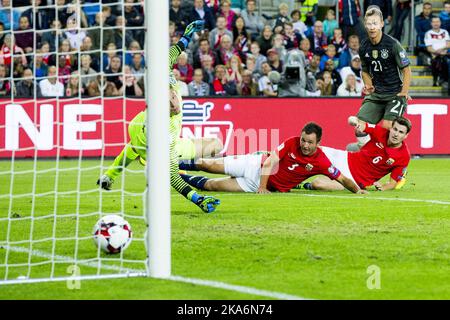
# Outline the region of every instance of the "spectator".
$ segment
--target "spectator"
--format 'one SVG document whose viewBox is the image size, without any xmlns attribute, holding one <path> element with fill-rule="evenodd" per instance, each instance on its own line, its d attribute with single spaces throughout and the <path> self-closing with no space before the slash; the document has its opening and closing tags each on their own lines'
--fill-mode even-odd
<svg viewBox="0 0 450 320">
<path fill-rule="evenodd" d="M 308 29 L 304 22 L 301 19 L 301 12 L 297 9 L 296 9 L 291 12 L 291 16 L 293 28 L 295 32 L 297 32 L 301 34 L 304 39 L 305 37 Z"/>
<path fill-rule="evenodd" d="M 60 55 L 58 59 L 58 78 L 61 83 L 63 83 L 63 85 L 66 85 L 72 72 L 70 65 L 67 65 L 66 62 L 65 56 L 61 55 Z"/>
<path fill-rule="evenodd" d="M 254 79 L 255 80 L 259 80 L 259 77 L 260 79 L 262 72 L 260 67 L 260 69 L 256 69 L 256 60 L 254 56 L 250 54 L 250 55 L 247 56 L 245 70 L 243 71 L 247 70 L 251 72 Z"/>
<path fill-rule="evenodd" d="M 276 71 L 281 74 L 283 73 L 283 63 L 280 59 L 280 57 L 277 50 L 273 48 L 268 51 L 268 56 L 267 56 L 269 64 L 272 70 Z"/>
<path fill-rule="evenodd" d="M 124 69 L 124 78 L 123 85 L 120 90 L 120 94 L 124 94 L 126 98 L 127 97 L 140 97 L 144 96 L 144 92 L 143 77 L 139 80 L 133 75 L 129 66 L 125 64 Z"/>
<path fill-rule="evenodd" d="M 1 0 L 0 15 L 0 22 L 2 22 L 6 31 L 11 30 L 15 30 L 19 27 L 19 23 L 20 11 L 19 11 L 11 6 L 11 0 Z"/>
<path fill-rule="evenodd" d="M 348 48 L 347 44 L 344 38 L 343 39 L 342 29 L 338 28 L 336 28 L 335 30 L 334 28 L 333 36 L 330 43 L 334 45 L 336 48 L 336 57 L 340 58 L 340 54 Z"/>
<path fill-rule="evenodd" d="M 286 50 L 290 50 L 296 48 L 298 48 L 301 40 L 302 40 L 302 35 L 299 33 L 294 31 L 293 24 L 290 22 L 286 22 L 284 26 L 284 46 Z"/>
<path fill-rule="evenodd" d="M 121 58 L 116 55 L 111 58 L 111 62 L 109 66 L 105 71 L 105 74 L 111 75 L 106 77 L 106 81 L 114 84 L 117 90 L 120 90 L 123 84 L 120 73 L 122 72 Z M 115 95 L 115 93 L 112 94 Z"/>
<path fill-rule="evenodd" d="M 259 45 L 261 50 L 261 54 L 265 56 L 267 55 L 267 51 L 271 48 L 272 48 L 273 35 L 272 28 L 268 25 L 265 25 L 261 34 L 256 40 L 257 41 Z"/>
<path fill-rule="evenodd" d="M 251 38 L 250 34 L 246 31 L 245 23 L 242 17 L 237 17 L 234 23 L 233 28 L 234 47 L 240 58 L 245 61 L 246 55 L 249 51 L 250 41 L 251 43 Z"/>
<path fill-rule="evenodd" d="M 305 66 L 308 66 L 312 59 L 314 54 L 313 53 L 310 49 L 311 49 L 311 47 L 310 42 L 308 38 L 304 38 L 300 41 L 300 45 L 299 48 L 303 53 L 305 57 Z"/>
<path fill-rule="evenodd" d="M 231 0 L 231 10 L 232 10 L 236 13 L 234 14 L 240 15 L 241 13 L 245 8 L 245 0 Z"/>
<path fill-rule="evenodd" d="M 47 64 L 44 63 L 44 59 L 42 53 L 40 49 L 38 49 L 34 58 L 36 60 L 30 65 L 33 65 L 35 71 L 35 75 L 36 79 L 38 79 L 46 77 L 48 73 L 48 68 Z"/>
<path fill-rule="evenodd" d="M 226 67 L 228 72 L 228 77 L 229 81 L 233 81 L 236 83 L 236 87 L 239 87 L 242 81 L 242 74 L 244 70 L 240 59 L 237 55 L 233 55 L 227 63 Z"/>
<path fill-rule="evenodd" d="M 67 31 L 65 31 L 64 36 L 64 37 L 70 41 L 70 43 L 71 47 L 78 51 L 80 49 L 83 39 L 87 36 L 85 31 L 81 30 L 80 31 L 78 27 L 77 16 L 73 15 L 67 19 Z"/>
<path fill-rule="evenodd" d="M 414 24 L 417 34 L 418 55 L 420 53 L 423 59 L 423 54 L 426 50 L 424 41 L 425 33 L 432 29 L 431 24 L 431 18 L 433 17 L 432 12 L 432 4 L 426 1 L 423 5 L 423 10 L 420 14 L 415 17 L 415 24 Z"/>
<path fill-rule="evenodd" d="M 131 40 L 129 47 L 128 46 L 128 51 L 125 55 L 125 64 L 130 65 L 134 64 L 133 63 L 134 56 L 136 53 L 140 54 L 142 58 L 141 61 L 142 67 L 145 67 L 145 62 L 144 53 L 138 41 L 133 40 L 132 42 Z"/>
<path fill-rule="evenodd" d="M 50 66 L 48 69 L 48 78 L 44 79 L 39 82 L 40 90 L 43 97 L 63 97 L 64 95 L 64 85 L 59 81 L 57 81 L 57 68 L 54 66 Z"/>
<path fill-rule="evenodd" d="M 89 97 L 99 97 L 101 93 L 100 90 L 100 86 L 98 81 L 96 80 L 88 83 L 88 84 L 85 91 Z M 114 88 L 114 85 L 113 86 Z"/>
<path fill-rule="evenodd" d="M 15 86 L 14 91 L 14 96 L 17 98 L 29 98 L 34 97 L 35 93 L 34 90 L 35 84 L 35 80 L 33 77 L 33 71 L 29 68 L 25 68 L 22 75 L 22 80 L 18 81 Z M 36 88 L 36 97 L 41 97 L 40 88 L 38 85 Z"/>
<path fill-rule="evenodd" d="M 189 22 L 191 22 L 197 20 L 204 20 L 205 24 L 205 28 L 211 31 L 214 27 L 215 25 L 215 21 L 214 16 L 211 9 L 207 6 L 204 4 L 204 0 L 194 0 L 194 6 L 191 11 L 189 17 Z"/>
<path fill-rule="evenodd" d="M 208 96 L 209 94 L 210 88 L 209 84 L 203 81 L 203 73 L 202 69 L 195 69 L 193 79 L 194 80 L 190 82 L 188 86 L 189 96 L 193 96 L 197 97 Z"/>
<path fill-rule="evenodd" d="M 323 23 L 319 20 L 314 23 L 313 33 L 308 37 L 312 46 L 312 51 L 321 55 L 323 55 L 328 44 L 328 40 L 327 37 L 323 31 Z"/>
<path fill-rule="evenodd" d="M 356 96 L 361 96 L 362 94 L 362 90 L 363 86 L 359 85 L 358 84 L 354 75 L 355 74 L 349 73 L 346 77 L 344 82 L 338 87 L 337 92 L 337 96 L 343 97 Z"/>
<path fill-rule="evenodd" d="M 348 47 L 347 49 L 342 51 L 339 57 L 339 67 L 342 68 L 344 67 L 349 66 L 353 56 L 358 55 L 359 55 L 359 51 L 360 45 L 359 37 L 356 35 L 351 35 L 348 39 Z"/>
<path fill-rule="evenodd" d="M 392 27 L 393 31 L 392 36 L 398 40 L 401 41 L 403 29 L 404 24 L 406 19 L 409 17 L 411 8 L 411 0 L 397 0 L 396 3 L 396 8 L 395 13 L 394 24 Z M 449 13 L 450 11 L 450 4 L 449 6 Z"/>
<path fill-rule="evenodd" d="M 256 96 L 258 91 L 258 86 L 256 82 L 254 81 L 252 71 L 248 70 L 244 70 L 242 76 L 242 80 L 241 84 L 237 87 L 237 91 L 239 95 L 244 96 Z"/>
<path fill-rule="evenodd" d="M 232 56 L 237 53 L 233 47 L 231 38 L 227 35 L 223 35 L 221 39 L 221 42 L 219 47 L 216 52 L 217 60 L 217 64 L 220 64 L 225 65 Z"/>
<path fill-rule="evenodd" d="M 272 45 L 273 45 L 272 49 L 276 49 L 277 52 L 281 61 L 284 61 L 285 57 L 286 57 L 287 51 L 285 47 L 284 46 L 284 36 L 280 34 L 276 34 L 273 39 L 273 41 Z M 268 52 L 267 50 L 267 57 L 269 58 L 269 50 Z"/>
<path fill-rule="evenodd" d="M 209 37 L 209 41 L 212 46 L 213 49 L 218 49 L 220 45 L 222 38 L 224 35 L 228 35 L 231 39 L 232 42 L 233 40 L 233 34 L 231 31 L 227 30 L 226 23 L 226 18 L 222 16 L 219 16 L 216 21 L 216 28 L 215 28 L 210 32 Z"/>
<path fill-rule="evenodd" d="M 145 41 L 145 35 L 143 27 L 144 27 L 144 15 L 139 12 L 136 6 L 139 5 L 132 0 L 125 0 L 124 9 L 124 13 L 125 25 L 131 29 L 130 32 L 131 37 L 143 45 Z"/>
<path fill-rule="evenodd" d="M 80 50 L 82 54 L 87 53 L 91 56 L 91 65 L 94 70 L 99 71 L 100 71 L 100 55 L 98 52 L 94 52 L 92 40 L 89 36 L 86 36 L 83 40 L 81 45 Z"/>
<path fill-rule="evenodd" d="M 273 28 L 274 33 L 281 33 L 284 27 L 285 23 L 290 21 L 288 13 L 289 13 L 289 6 L 285 3 L 281 3 L 279 6 L 279 10 L 278 14 L 273 17 L 275 20 Z"/>
<path fill-rule="evenodd" d="M 231 9 L 231 4 L 230 0 L 222 0 L 220 6 L 220 15 L 225 17 L 226 21 L 226 28 L 230 31 L 232 30 L 234 22 L 237 17 L 236 13 Z"/>
<path fill-rule="evenodd" d="M 7 70 L 12 70 L 12 54 L 13 54 L 20 57 L 22 61 L 22 63 L 25 67 L 27 64 L 27 60 L 25 55 L 23 49 L 19 47 L 14 43 L 14 39 L 12 35 L 11 34 L 7 34 L 4 39 L 4 43 L 2 46 L 0 50 L 0 64 L 6 65 L 5 66 L 9 69 Z"/>
<path fill-rule="evenodd" d="M 115 44 L 118 49 L 122 49 L 122 45 L 124 40 L 125 40 L 125 47 L 128 47 L 129 45 L 133 39 L 132 35 L 130 31 L 125 29 L 125 18 L 122 16 L 117 16 L 116 21 L 115 28 L 112 35 L 112 38 L 108 38 L 104 41 L 109 44 L 110 42 L 115 43 Z"/>
<path fill-rule="evenodd" d="M 185 12 L 185 11 L 181 9 L 181 0 L 171 0 L 171 4 L 169 14 L 169 20 L 175 23 L 175 28 L 177 32 L 183 33 L 185 29 L 188 24 L 188 17 Z"/>
<path fill-rule="evenodd" d="M 83 88 L 86 88 L 91 81 L 95 81 L 97 78 L 98 72 L 94 70 L 91 66 L 91 60 L 92 62 L 91 56 L 87 54 L 83 54 L 80 58 L 81 62 L 80 70 L 81 82 Z"/>
<path fill-rule="evenodd" d="M 302 1 L 300 10 L 301 12 L 302 17 L 301 18 L 304 23 L 308 26 L 313 26 L 316 21 L 316 17 L 318 12 L 318 0 L 304 0 L 306 1 Z"/>
<path fill-rule="evenodd" d="M 259 91 L 261 92 L 263 96 L 268 97 L 276 97 L 277 95 L 277 91 L 275 87 L 269 78 L 269 74 L 272 70 L 272 69 L 268 62 L 264 62 L 262 65 L 262 70 L 263 76 L 259 79 L 258 84 Z"/>
<path fill-rule="evenodd" d="M 110 26 L 108 26 L 105 21 L 107 17 L 103 11 L 95 14 L 95 24 L 89 29 L 87 34 L 92 40 L 93 45 L 93 49 L 96 50 L 100 49 L 105 50 L 109 42 L 106 41 L 113 41 L 114 37 L 114 30 L 106 28 Z"/>
<path fill-rule="evenodd" d="M 450 46 L 450 37 L 448 31 L 444 29 L 441 29 L 441 22 L 439 17 L 432 17 L 431 19 L 432 29 L 426 32 L 425 35 L 424 40 L 428 53 L 431 54 L 431 68 L 433 79 L 433 86 L 438 86 L 438 80 L 443 83 L 443 80 L 448 80 L 448 75 L 449 73 L 447 69 L 448 65 L 448 60 L 447 58 Z"/>
<path fill-rule="evenodd" d="M 181 95 L 182 96 L 188 96 L 189 94 L 188 87 L 186 83 L 180 79 L 181 74 L 180 74 L 179 70 L 175 69 L 173 71 L 174 76 L 177 81 L 177 83 L 180 89 Z"/>
<path fill-rule="evenodd" d="M 213 58 L 209 55 L 203 55 L 201 58 L 201 67 L 203 71 L 203 80 L 211 86 L 212 86 L 215 76 L 215 72 L 213 62 Z M 211 89 L 210 92 L 212 91 Z"/>
<path fill-rule="evenodd" d="M 333 38 L 334 34 L 334 30 L 339 27 L 334 10 L 330 9 L 329 9 L 326 14 L 326 18 L 323 23 L 323 29 L 325 34 L 330 41 Z"/>
<path fill-rule="evenodd" d="M 336 69 L 338 69 L 339 64 L 339 60 L 336 56 L 336 48 L 333 44 L 329 44 L 327 48 L 324 55 L 321 58 L 320 66 L 320 70 L 322 71 L 325 69 L 325 65 L 328 60 L 332 60 Z"/>
<path fill-rule="evenodd" d="M 58 20 L 54 19 L 52 22 L 50 28 L 53 30 L 43 32 L 39 45 L 41 45 L 45 42 L 49 43 L 50 51 L 52 52 L 56 52 L 59 46 L 63 40 L 62 33 L 62 29 L 61 22 Z"/>
<path fill-rule="evenodd" d="M 27 17 L 25 16 L 21 16 L 19 22 L 19 28 L 14 34 L 17 46 L 18 46 L 23 49 L 25 53 L 29 53 L 33 52 L 35 47 L 34 40 L 35 33 L 31 30 L 29 22 Z M 40 36 L 36 32 L 36 37 Z"/>
<path fill-rule="evenodd" d="M 319 77 L 317 81 L 317 87 L 321 92 L 321 96 L 332 96 L 336 95 L 337 87 L 333 80 L 330 72 L 328 71 L 324 71 Z"/>
<path fill-rule="evenodd" d="M 182 52 L 178 57 L 177 62 L 174 66 L 174 69 L 178 70 L 180 74 L 180 80 L 186 83 L 190 83 L 192 81 L 193 73 L 193 68 L 188 62 L 188 58 L 186 53 Z"/>
<path fill-rule="evenodd" d="M 339 6 L 339 15 L 340 19 L 339 24 L 343 31 L 344 40 L 348 40 L 349 36 L 354 35 L 358 35 L 359 38 L 364 32 L 364 28 L 361 24 L 359 20 L 359 16 L 361 15 L 361 9 L 360 5 L 359 0 L 338 0 Z"/>
<path fill-rule="evenodd" d="M 250 49 L 251 51 L 251 55 L 254 57 L 255 61 L 255 69 L 260 72 L 262 63 L 267 61 L 267 59 L 264 55 L 260 54 L 260 48 L 258 42 L 254 41 L 251 45 Z"/>
<path fill-rule="evenodd" d="M 284 81 L 282 81 L 279 87 L 278 94 L 279 97 L 306 96 L 305 87 L 306 89 L 305 57 L 302 51 L 298 49 L 289 50 L 286 60 L 284 75 Z"/>
<path fill-rule="evenodd" d="M 215 78 L 212 85 L 212 89 L 213 89 L 212 93 L 215 95 L 222 95 L 220 96 L 228 95 L 232 96 L 237 95 L 237 90 L 235 81 L 229 81 L 228 76 L 226 68 L 224 65 L 217 65 L 215 68 Z"/>
<path fill-rule="evenodd" d="M 83 93 L 83 88 L 80 88 L 80 81 L 78 71 L 75 71 L 70 74 L 69 80 L 65 86 L 65 96 L 68 97 L 80 97 Z"/>
<path fill-rule="evenodd" d="M 330 73 L 332 81 L 333 79 L 334 88 L 334 92 L 331 94 L 335 95 L 337 87 L 339 87 L 342 82 L 342 80 L 339 74 L 336 69 L 335 69 L 333 60 L 329 59 L 325 64 L 325 70 L 318 75 L 319 78 L 323 78 L 323 74 L 326 72 Z"/>
<path fill-rule="evenodd" d="M 347 66 L 341 69 L 339 73 L 341 78 L 341 79 L 345 79 L 350 73 L 354 75 L 356 80 L 359 84 L 363 84 L 362 77 L 362 75 L 361 60 L 359 55 L 355 55 L 352 59 L 350 66 Z"/>
<path fill-rule="evenodd" d="M 71 66 L 74 67 L 78 65 L 77 56 L 79 55 L 73 51 L 75 50 L 70 46 L 70 42 L 68 39 L 64 39 L 60 44 L 59 53 L 60 54 L 64 55 L 66 59 L 66 64 Z"/>
<path fill-rule="evenodd" d="M 22 64 L 22 60 L 20 56 L 18 57 L 14 57 L 13 64 L 13 68 L 12 77 L 15 78 L 19 78 L 22 76 L 23 72 L 26 67 Z"/>
<path fill-rule="evenodd" d="M 118 53 L 117 47 L 116 47 L 115 43 L 110 43 L 107 45 L 106 52 L 103 53 L 103 66 L 104 70 L 108 69 L 109 68 L 111 63 L 111 59 L 116 56 L 121 56 Z"/>
<path fill-rule="evenodd" d="M 450 28 L 450 1 L 445 1 L 444 4 L 444 10 L 440 12 L 439 17 L 441 20 L 441 27 L 449 32 Z M 410 4 L 410 0 L 408 0 L 409 5 Z M 411 6 L 407 7 L 410 8 L 410 7 Z"/>
<path fill-rule="evenodd" d="M 9 75 L 7 78 L 7 69 L 5 65 L 1 64 L 0 65 L 0 96 L 6 97 L 4 96 L 10 96 L 11 92 L 11 84 Z"/>
<path fill-rule="evenodd" d="M 103 6 L 102 9 L 102 13 L 104 17 L 105 21 L 105 27 L 110 26 L 116 26 L 116 22 L 117 16 L 118 15 L 122 13 L 122 11 L 116 10 L 113 14 L 112 8 L 109 6 Z"/>
<path fill-rule="evenodd" d="M 320 72 L 320 64 L 321 56 L 317 54 L 314 54 L 312 59 L 311 59 L 310 63 L 306 68 L 306 72 L 307 76 L 310 75 L 314 76 L 317 79 Z M 311 90 L 314 91 L 316 90 Z"/>
<path fill-rule="evenodd" d="M 254 40 L 262 33 L 264 27 L 264 23 L 263 18 L 259 16 L 256 12 L 256 0 L 248 0 L 246 5 L 246 9 L 242 10 L 241 15 L 241 16 L 244 20 L 247 31 L 249 31 L 251 36 L 251 39 Z"/>
<path fill-rule="evenodd" d="M 195 53 L 193 59 L 193 65 L 194 69 L 201 68 L 201 63 L 203 56 L 207 55 L 211 57 L 212 59 L 212 63 L 213 67 L 216 60 L 216 56 L 215 52 L 211 49 L 210 44 L 208 38 L 200 38 L 199 43 L 199 47 L 197 51 Z"/>
<path fill-rule="evenodd" d="M 145 67 L 143 64 L 143 57 L 141 53 L 136 53 L 134 54 L 133 55 L 132 63 L 130 66 L 132 74 L 133 74 L 138 81 L 142 79 L 145 74 Z"/>
<path fill-rule="evenodd" d="M 214 16 L 215 16 L 219 15 L 220 7 L 220 0 L 206 0 L 205 3 L 212 11 Z"/>
</svg>

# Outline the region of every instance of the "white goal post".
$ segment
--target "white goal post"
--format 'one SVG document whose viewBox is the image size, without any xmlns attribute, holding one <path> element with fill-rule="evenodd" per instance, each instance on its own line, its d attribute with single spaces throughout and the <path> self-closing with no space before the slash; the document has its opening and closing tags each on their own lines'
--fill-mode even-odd
<svg viewBox="0 0 450 320">
<path fill-rule="evenodd" d="M 65 38 L 57 35 L 71 30 L 50 26 L 43 29 L 34 24 L 30 30 L 15 30 L 12 22 L 0 35 L 11 35 L 13 42 L 17 34 L 33 33 L 33 50 L 22 53 L 12 50 L 10 67 L 4 77 L 0 72 L 0 88 L 7 80 L 11 87 L 10 92 L 0 97 L 0 285 L 54 281 L 131 277 L 144 277 L 169 278 L 171 274 L 171 235 L 169 153 L 169 32 L 169 1 L 136 0 L 132 3 L 122 0 L 109 3 L 68 0 L 62 6 L 58 0 L 49 4 L 44 0 L 39 7 L 31 6 L 12 8 L 20 18 L 29 9 L 33 18 L 41 10 L 55 10 L 57 20 L 62 13 L 70 12 L 69 18 L 76 22 L 73 42 L 85 46 L 80 35 L 91 37 L 97 29 L 98 40 L 88 49 L 77 48 L 66 51 L 63 43 Z M 129 140 L 127 127 L 133 117 L 148 105 L 147 123 L 148 159 L 146 168 L 134 162 L 116 178 L 111 191 L 101 190 L 95 182 L 102 175 Z M 111 214 L 121 215 L 130 223 L 133 231 L 133 241 L 126 251 L 113 255 L 105 254 L 93 244 L 92 230 L 98 218 Z M 125 16 L 127 5 L 143 11 L 145 19 L 141 26 L 95 24 L 92 12 L 117 10 L 117 17 Z M 126 60 L 139 53 L 145 62 L 145 71 L 141 76 L 144 95 L 139 97 L 129 97 L 125 87 L 127 77 L 132 77 L 124 68 Z M 43 96 L 40 90 L 40 82 L 56 78 L 55 88 L 61 82 L 65 88 L 62 96 Z M 140 30 L 144 32 L 145 40 L 140 49 L 129 49 L 125 35 Z M 122 31 L 121 48 L 105 48 L 105 31 Z M 91 74 L 81 74 L 82 62 L 86 55 L 98 58 L 98 68 Z M 25 57 L 32 75 L 12 76 L 16 66 L 15 60 Z M 34 84 L 30 97 L 16 95 L 19 82 L 31 79 Z M 55 49 L 41 51 L 42 37 L 46 32 L 54 32 Z M 116 76 L 122 83 L 122 89 L 110 96 L 107 90 L 109 76 Z M 115 55 L 121 59 L 120 71 L 105 75 L 106 63 L 110 66 Z M 86 89 L 93 81 L 97 83 L 99 91 L 82 91 L 83 79 L 90 79 Z M 78 85 L 76 94 L 66 89 L 73 76 Z M 48 60 L 47 74 L 37 73 Z M 64 73 L 66 65 L 73 67 L 69 74 Z M 83 25 L 83 20 L 90 18 L 89 26 Z M 50 62 L 57 68 L 49 72 Z M 0 64 L 6 57 L 0 52 Z"/>
</svg>

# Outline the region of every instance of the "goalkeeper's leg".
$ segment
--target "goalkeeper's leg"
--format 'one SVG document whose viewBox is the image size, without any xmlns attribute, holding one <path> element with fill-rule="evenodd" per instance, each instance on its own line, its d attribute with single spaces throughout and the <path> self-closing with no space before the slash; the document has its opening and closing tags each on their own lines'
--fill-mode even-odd
<svg viewBox="0 0 450 320">
<path fill-rule="evenodd" d="M 105 172 L 96 183 L 106 190 L 110 190 L 112 185 L 114 181 L 128 165 L 138 157 L 139 155 L 135 152 L 130 144 L 127 144 L 121 152 L 115 159 L 112 165 L 110 165 L 106 172 Z"/>
</svg>

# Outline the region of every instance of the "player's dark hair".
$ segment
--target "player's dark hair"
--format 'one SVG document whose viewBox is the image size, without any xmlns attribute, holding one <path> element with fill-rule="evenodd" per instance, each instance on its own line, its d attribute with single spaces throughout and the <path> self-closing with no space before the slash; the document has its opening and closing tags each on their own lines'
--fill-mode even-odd
<svg viewBox="0 0 450 320">
<path fill-rule="evenodd" d="M 399 123 L 398 124 L 406 127 L 407 128 L 407 132 L 405 133 L 409 133 L 411 131 L 412 125 L 409 119 L 403 117 L 399 117 L 395 119 L 392 124 L 393 126 L 395 123 Z"/>
<path fill-rule="evenodd" d="M 310 134 L 314 133 L 316 134 L 317 142 L 319 142 L 321 141 L 322 133 L 322 129 L 319 125 L 314 122 L 309 122 L 303 127 L 302 132 L 304 132 L 309 135 Z"/>
</svg>

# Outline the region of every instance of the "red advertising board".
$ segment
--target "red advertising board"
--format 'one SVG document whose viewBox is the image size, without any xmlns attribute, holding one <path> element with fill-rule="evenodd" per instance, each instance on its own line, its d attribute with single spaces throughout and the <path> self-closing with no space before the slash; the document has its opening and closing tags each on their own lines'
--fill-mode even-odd
<svg viewBox="0 0 450 320">
<path fill-rule="evenodd" d="M 183 109 L 183 128 L 182 135 L 186 137 L 218 137 L 223 140 L 227 154 L 241 154 L 258 150 L 274 149 L 280 142 L 291 136 L 299 134 L 304 124 L 310 121 L 314 121 L 321 125 L 324 131 L 322 145 L 345 149 L 346 144 L 354 140 L 353 131 L 347 124 L 347 116 L 357 114 L 362 99 L 330 98 L 207 98 L 205 99 L 185 99 Z M 127 140 L 126 122 L 131 120 L 145 105 L 142 100 L 122 99 L 115 98 L 102 100 L 61 100 L 57 103 L 51 100 L 30 101 L 9 103 L 0 100 L 0 157 L 32 157 L 77 156 L 116 156 Z M 409 103 L 406 115 L 413 123 L 413 129 L 407 140 L 411 154 L 450 154 L 450 116 L 448 108 L 450 99 L 421 99 L 417 98 Z"/>
</svg>

